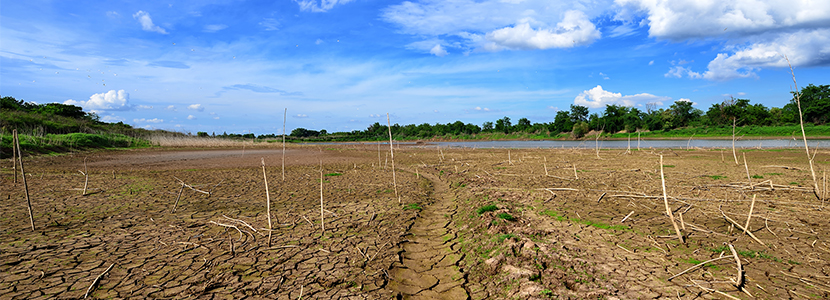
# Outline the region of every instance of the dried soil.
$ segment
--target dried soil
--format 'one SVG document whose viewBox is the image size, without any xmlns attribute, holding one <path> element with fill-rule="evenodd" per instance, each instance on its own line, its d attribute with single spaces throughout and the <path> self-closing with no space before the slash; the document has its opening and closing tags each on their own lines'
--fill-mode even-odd
<svg viewBox="0 0 830 300">
<path fill-rule="evenodd" d="M 315 298 L 534 299 L 559 298 L 720 298 L 712 289 L 740 298 L 830 298 L 830 248 L 827 244 L 829 215 L 809 188 L 812 182 L 804 153 L 794 150 L 744 151 L 752 177 L 723 150 L 663 150 L 663 162 L 670 208 L 678 218 L 682 212 L 684 243 L 678 241 L 665 211 L 660 182 L 659 150 L 632 151 L 630 155 L 618 150 L 527 149 L 435 149 L 401 148 L 396 154 L 398 203 L 385 151 L 379 154 L 374 146 L 331 145 L 325 147 L 292 146 L 286 156 L 286 181 L 282 181 L 280 149 L 157 150 L 97 152 L 51 157 L 43 156 L 25 159 L 37 229 L 30 230 L 21 183 L 14 184 L 8 164 L 2 171 L 0 234 L 0 299 L 81 298 L 95 278 L 111 264 L 115 264 L 90 295 L 97 298 L 275 298 L 280 299 Z M 722 259 L 668 281 L 669 277 L 702 261 L 730 254 L 727 244 L 735 245 L 745 271 L 743 293 L 731 282 L 736 276 L 735 259 Z M 266 159 L 274 226 L 269 248 L 264 184 L 259 160 Z M 754 194 L 756 198 L 749 229 L 764 245 L 757 242 L 725 220 L 723 214 L 744 224 Z M 84 178 L 79 172 L 86 157 L 90 176 L 88 195 L 81 195 Z M 320 162 L 323 169 L 324 233 L 320 221 Z M 185 187 L 175 213 L 171 211 L 181 186 L 175 177 L 208 195 Z M 819 174 L 828 167 L 828 153 L 820 150 L 816 158 Z"/>
</svg>

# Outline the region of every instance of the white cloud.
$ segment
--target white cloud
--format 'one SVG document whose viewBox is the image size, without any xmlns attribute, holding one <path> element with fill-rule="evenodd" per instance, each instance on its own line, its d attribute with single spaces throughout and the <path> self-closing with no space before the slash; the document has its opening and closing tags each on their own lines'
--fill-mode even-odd
<svg viewBox="0 0 830 300">
<path fill-rule="evenodd" d="M 227 28 L 228 26 L 224 24 L 213 24 L 209 25 L 206 25 L 204 29 L 205 32 L 216 32 Z"/>
<path fill-rule="evenodd" d="M 170 105 L 168 106 L 164 109 L 172 111 L 176 111 L 176 107 L 174 105 Z"/>
<path fill-rule="evenodd" d="M 295 118 L 307 118 L 309 117 L 305 114 L 298 114 L 293 116 Z"/>
<path fill-rule="evenodd" d="M 189 105 L 187 108 L 191 110 L 195 110 L 200 112 L 204 111 L 204 107 L 201 106 L 201 104 L 191 104 L 193 105 Z"/>
<path fill-rule="evenodd" d="M 108 17 L 115 18 L 120 16 L 118 12 L 114 11 L 107 11 L 106 14 Z"/>
<path fill-rule="evenodd" d="M 104 122 L 110 123 L 121 122 L 125 121 L 125 119 L 124 118 L 113 115 L 103 115 L 105 116 L 101 116 L 100 120 Z"/>
<path fill-rule="evenodd" d="M 135 108 L 142 109 L 153 109 L 153 106 L 142 105 L 138 105 L 134 107 L 137 107 Z"/>
<path fill-rule="evenodd" d="M 167 34 L 166 30 L 154 24 L 149 14 L 149 13 L 140 10 L 134 14 L 133 13 L 133 18 L 139 21 L 142 25 L 142 29 L 146 31 L 155 32 L 163 34 Z"/>
<path fill-rule="evenodd" d="M 653 65 L 654 63 L 654 61 L 652 60 L 647 64 L 649 65 Z"/>
<path fill-rule="evenodd" d="M 430 38 L 445 37 L 459 42 L 458 47 L 470 51 L 495 51 L 507 49 L 537 49 L 560 48 L 589 44 L 600 36 L 599 30 L 588 20 L 601 16 L 610 4 L 611 0 L 587 1 L 558 1 L 554 2 L 541 0 L 513 1 L 493 0 L 456 0 L 452 1 L 434 0 L 426 0 L 418 2 L 407 1 L 384 8 L 380 16 L 383 20 L 399 26 L 401 33 Z M 442 47 L 449 46 L 441 42 Z"/>
<path fill-rule="evenodd" d="M 301 12 L 302 11 L 321 12 L 325 12 L 331 9 L 338 4 L 345 4 L 351 2 L 352 0 L 299 0 L 295 0 L 300 7 Z"/>
<path fill-rule="evenodd" d="M 611 78 L 609 77 L 605 74 L 601 72 L 599 72 L 599 74 L 604 80 L 608 80 Z"/>
<path fill-rule="evenodd" d="M 111 90 L 105 93 L 94 94 L 86 101 L 77 101 L 70 99 L 64 102 L 64 104 L 77 105 L 92 111 L 111 110 L 130 110 L 133 106 L 129 105 L 129 94 L 123 90 Z"/>
<path fill-rule="evenodd" d="M 615 93 L 603 90 L 601 86 L 598 85 L 594 88 L 582 92 L 574 99 L 574 104 L 584 106 L 591 108 L 602 108 L 608 105 L 616 105 L 629 106 L 642 105 L 642 103 L 655 103 L 658 105 L 662 105 L 664 101 L 669 101 L 672 97 L 663 97 L 645 93 L 624 96 L 620 93 Z"/>
<path fill-rule="evenodd" d="M 142 119 L 133 119 L 133 122 L 138 123 L 160 123 L 165 122 L 163 121 L 165 120 L 156 118 L 150 119 L 140 118 Z"/>
<path fill-rule="evenodd" d="M 321 39 L 317 39 L 315 42 L 316 45 L 319 45 L 324 43 L 325 42 Z"/>
<path fill-rule="evenodd" d="M 430 53 L 437 56 L 441 57 L 445 56 L 449 54 L 440 44 L 436 44 L 432 49 L 431 47 Z"/>
<path fill-rule="evenodd" d="M 475 110 L 478 111 L 488 111 L 489 113 L 490 109 L 485 107 L 485 108 L 480 107 L 476 107 Z"/>
<path fill-rule="evenodd" d="M 533 29 L 529 23 L 536 20 L 528 19 L 512 27 L 507 27 L 490 32 L 486 34 L 486 39 L 498 45 L 511 49 L 520 49 L 527 50 L 534 49 L 567 48 L 589 44 L 602 36 L 596 28 L 588 19 L 586 14 L 580 11 L 570 10 L 565 13 L 563 20 L 553 29 Z"/>
<path fill-rule="evenodd" d="M 790 1 L 778 0 L 708 1 L 687 0 L 665 1 L 639 0 L 616 0 L 615 2 L 623 7 L 623 11 L 628 12 L 632 9 L 644 13 L 649 27 L 649 35 L 656 38 L 677 41 L 708 39 L 721 39 L 727 42 L 724 47 L 708 65 L 707 71 L 698 73 L 701 78 L 718 81 L 740 78 L 748 78 L 757 77 L 756 72 L 762 68 L 771 67 L 781 68 L 787 66 L 786 61 L 780 55 L 787 55 L 794 66 L 817 66 L 830 64 L 830 34 L 830 7 L 826 1 L 794 0 Z M 631 18 L 631 15 L 617 16 L 621 18 Z M 677 72 L 676 67 L 668 73 Z"/>
<path fill-rule="evenodd" d="M 664 74 L 664 77 L 682 78 L 682 77 L 686 76 L 690 78 L 700 78 L 703 76 L 702 75 L 698 73 L 693 71 L 689 68 L 687 68 L 680 66 L 675 66 L 671 68 L 670 68 L 668 72 Z"/>
<path fill-rule="evenodd" d="M 188 115 L 187 119 L 189 120 L 193 120 L 197 118 L 196 117 L 192 115 Z"/>
</svg>

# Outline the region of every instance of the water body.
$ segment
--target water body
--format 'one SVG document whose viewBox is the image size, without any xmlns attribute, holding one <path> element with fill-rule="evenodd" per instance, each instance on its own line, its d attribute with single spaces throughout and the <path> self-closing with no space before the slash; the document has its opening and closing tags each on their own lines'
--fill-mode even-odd
<svg viewBox="0 0 830 300">
<path fill-rule="evenodd" d="M 516 149 L 541 148 L 579 148 L 588 149 L 595 148 L 597 143 L 593 140 L 575 141 L 564 141 L 556 140 L 554 141 L 473 141 L 451 142 L 436 142 L 424 147 L 430 147 L 434 145 L 445 147 L 488 148 L 512 148 Z M 691 141 L 687 140 L 639 140 L 639 148 L 732 148 L 732 140 L 692 139 Z M 735 148 L 804 148 L 803 140 L 784 139 L 744 139 L 735 141 Z M 598 142 L 600 148 L 606 148 L 625 149 L 629 147 L 629 140 L 620 140 L 602 141 Z M 810 147 L 830 148 L 830 140 L 808 140 L 807 142 Z M 638 147 L 637 139 L 630 141 L 630 147 L 634 149 Z"/>
</svg>

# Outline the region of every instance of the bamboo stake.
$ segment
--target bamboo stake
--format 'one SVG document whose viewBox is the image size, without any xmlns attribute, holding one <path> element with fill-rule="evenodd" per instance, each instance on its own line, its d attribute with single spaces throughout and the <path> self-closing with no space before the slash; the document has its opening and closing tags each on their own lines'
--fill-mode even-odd
<svg viewBox="0 0 830 300">
<path fill-rule="evenodd" d="M 396 178 L 394 162 L 394 154 L 392 141 L 391 128 L 391 123 L 389 115 L 389 113 L 387 113 L 388 130 L 390 142 L 390 154 L 392 162 L 393 184 L 395 192 L 395 195 L 398 200 L 399 204 L 401 202 L 400 197 L 398 194 L 397 186 L 396 182 Z"/>
<path fill-rule="evenodd" d="M 22 159 L 22 153 L 19 142 L 19 138 L 16 128 L 13 132 L 13 136 L 15 147 L 16 147 L 18 156 L 17 156 L 20 166 L 22 180 L 24 185 L 24 189 L 25 193 L 30 220 L 32 230 L 35 231 L 32 208 L 28 190 L 27 180 L 26 180 L 24 167 Z"/>
<path fill-rule="evenodd" d="M 730 250 L 734 257 L 736 261 L 738 272 L 735 282 L 735 284 L 738 289 L 742 289 L 743 283 L 743 278 L 744 280 L 743 274 L 744 272 L 740 258 L 739 258 L 737 253 L 732 244 L 728 244 Z"/>
<path fill-rule="evenodd" d="M 286 124 L 287 108 L 285 108 L 284 113 L 284 124 L 282 140 L 283 147 L 282 156 L 282 177 L 283 183 L 285 180 L 285 144 L 286 128 Z M 271 241 L 270 236 L 270 232 L 269 235 L 269 246 Z M 263 169 L 264 167 L 264 161 L 263 163 Z M 270 214 L 270 208 L 269 210 L 269 216 Z M 269 219 L 269 225 L 270 223 L 270 217 Z"/>
<path fill-rule="evenodd" d="M 804 128 L 803 116 L 801 107 L 800 102 L 800 94 L 794 73 L 793 67 L 786 56 L 783 57 L 787 60 L 791 73 L 795 89 L 795 94 L 799 115 L 800 126 L 802 134 L 804 144 L 814 184 L 814 192 L 817 197 L 819 197 L 818 192 L 818 184 L 815 173 L 813 165 L 813 160 L 810 155 L 809 148 L 807 144 L 806 135 Z"/>
<path fill-rule="evenodd" d="M 171 213 L 175 213 L 176 209 L 177 209 L 177 205 L 182 194 L 183 190 L 183 189 L 185 186 L 185 185 L 182 181 L 181 184 L 180 190 L 178 193 L 176 200 L 174 204 L 174 206 L 171 212 Z"/>
<path fill-rule="evenodd" d="M 756 196 L 754 193 L 753 196 L 750 209 L 749 212 L 746 223 L 744 227 L 744 233 L 746 234 L 749 229 L 749 225 L 752 214 L 753 211 L 756 198 Z"/>
<path fill-rule="evenodd" d="M 668 215 L 676 232 L 677 236 L 681 243 L 685 243 L 685 242 L 679 228 L 669 207 L 666 190 L 664 174 L 663 169 L 663 157 L 664 156 L 660 155 L 660 164 L 661 178 L 665 208 Z"/>
<path fill-rule="evenodd" d="M 268 233 L 268 247 L 271 247 L 272 237 L 272 222 L 270 204 L 270 195 L 267 180 L 266 169 L 265 165 L 264 158 L 261 158 L 261 164 L 263 173 L 265 189 L 266 189 L 266 205 L 268 225 L 269 232 Z"/>
<path fill-rule="evenodd" d="M 82 196 L 85 196 L 88 185 L 88 174 L 86 162 L 87 158 L 85 156 L 84 161 L 84 172 L 81 173 L 85 176 L 85 182 L 84 187 L 82 192 Z"/>
<path fill-rule="evenodd" d="M 18 183 L 17 182 L 17 157 L 18 155 L 16 146 L 16 138 L 17 134 L 16 133 L 16 128 L 13 132 L 13 137 L 12 144 L 13 154 L 12 161 L 13 165 L 12 167 L 14 179 L 14 184 Z"/>
<path fill-rule="evenodd" d="M 321 236 L 323 236 L 325 232 L 324 217 L 323 193 L 323 171 L 322 162 L 320 159 L 320 202 L 321 222 L 321 229 L 322 233 Z"/>
<path fill-rule="evenodd" d="M 745 166 L 746 173 L 750 187 L 750 189 L 754 189 L 751 179 L 748 169 L 748 166 L 745 158 L 745 154 L 743 154 L 743 158 Z"/>
<path fill-rule="evenodd" d="M 97 285 L 101 278 L 102 277 L 111 270 L 111 269 L 114 265 L 114 263 L 112 263 L 105 271 L 97 276 L 87 290 L 83 298 L 87 298 L 89 295 L 94 286 Z"/>
</svg>

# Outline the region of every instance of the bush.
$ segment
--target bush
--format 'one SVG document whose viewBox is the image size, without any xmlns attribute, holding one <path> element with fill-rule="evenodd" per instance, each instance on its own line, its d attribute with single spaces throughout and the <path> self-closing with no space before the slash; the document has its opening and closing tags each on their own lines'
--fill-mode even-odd
<svg viewBox="0 0 830 300">
<path fill-rule="evenodd" d="M 580 123 L 574 125 L 572 133 L 572 135 L 574 139 L 578 139 L 583 137 L 589 132 L 589 128 L 588 123 L 584 122 L 580 122 Z"/>
</svg>

